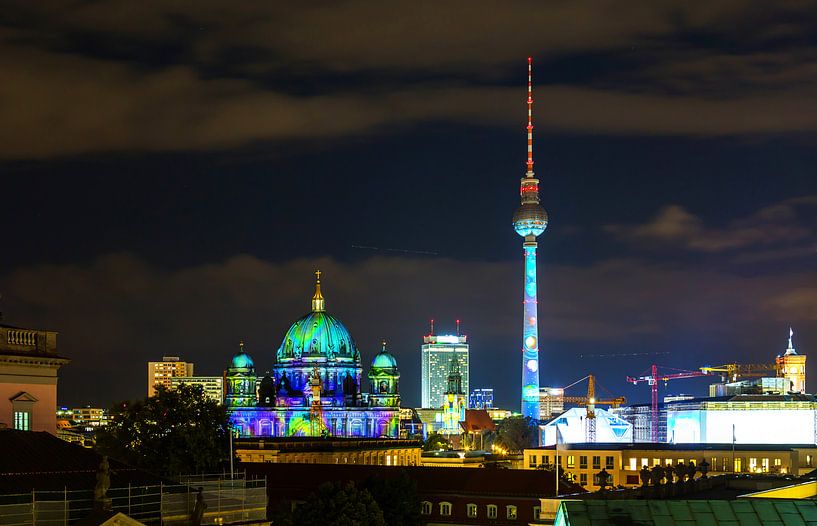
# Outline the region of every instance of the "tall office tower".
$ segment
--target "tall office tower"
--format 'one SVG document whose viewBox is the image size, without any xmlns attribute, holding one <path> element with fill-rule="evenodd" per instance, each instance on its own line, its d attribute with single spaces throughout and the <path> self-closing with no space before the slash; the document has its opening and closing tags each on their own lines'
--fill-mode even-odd
<svg viewBox="0 0 817 526">
<path fill-rule="evenodd" d="M 469 408 L 474 409 L 488 409 L 493 408 L 493 404 L 494 396 L 492 388 L 476 388 L 471 391 L 469 398 Z"/>
<path fill-rule="evenodd" d="M 433 408 L 440 407 L 444 404 L 451 361 L 456 356 L 460 372 L 463 392 L 469 392 L 469 369 L 470 365 L 469 348 L 466 335 L 438 335 L 430 334 L 423 337 L 423 344 L 421 348 L 421 402 L 423 408 Z"/>
<path fill-rule="evenodd" d="M 539 420 L 544 422 L 564 412 L 564 389 L 551 387 L 539 387 L 539 399 L 540 407 Z"/>
<path fill-rule="evenodd" d="M 168 389 L 172 388 L 171 378 L 176 377 L 189 377 L 193 376 L 194 364 L 181 361 L 179 357 L 173 356 L 163 356 L 162 362 L 148 362 L 148 391 L 148 398 L 156 395 L 156 386 L 161 385 Z"/>
<path fill-rule="evenodd" d="M 528 57 L 527 136 L 527 170 L 520 184 L 521 205 L 513 215 L 513 222 L 516 233 L 524 238 L 523 248 L 524 252 L 523 314 L 522 381 L 521 411 L 523 416 L 538 419 L 540 415 L 539 404 L 539 361 L 538 338 L 537 297 L 536 238 L 545 231 L 548 221 L 547 213 L 539 203 L 539 181 L 534 177 L 532 149 L 533 139 L 532 108 L 533 104 L 532 91 L 532 58 Z"/>
</svg>

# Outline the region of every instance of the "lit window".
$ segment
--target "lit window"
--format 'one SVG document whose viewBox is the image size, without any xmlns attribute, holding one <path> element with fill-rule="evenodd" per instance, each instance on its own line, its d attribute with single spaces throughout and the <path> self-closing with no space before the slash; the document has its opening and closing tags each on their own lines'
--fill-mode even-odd
<svg viewBox="0 0 817 526">
<path fill-rule="evenodd" d="M 632 471 L 636 471 L 637 469 L 637 464 L 636 466 L 637 459 L 633 457 L 632 456 L 629 460 L 629 464 L 628 469 Z"/>
<path fill-rule="evenodd" d="M 757 458 L 751 457 L 749 459 L 749 471 L 752 472 L 756 472 L 757 470 Z"/>
<path fill-rule="evenodd" d="M 769 458 L 763 458 L 761 462 L 761 468 L 762 472 L 766 473 L 769 472 Z"/>
<path fill-rule="evenodd" d="M 495 505 L 487 505 L 487 516 L 489 519 L 493 519 L 497 518 L 497 506 Z"/>
<path fill-rule="evenodd" d="M 811 454 L 807 454 L 806 457 L 806 466 L 811 467 L 812 467 L 812 456 Z"/>
<path fill-rule="evenodd" d="M 775 458 L 774 461 L 774 466 L 778 467 L 781 466 L 782 462 L 780 458 Z"/>
<path fill-rule="evenodd" d="M 445 516 L 450 516 L 451 514 L 451 503 L 447 502 L 441 502 L 440 505 L 440 515 Z"/>
<path fill-rule="evenodd" d="M 422 504 L 421 513 L 424 515 L 430 515 L 432 511 L 432 503 L 427 501 L 423 501 Z"/>
<path fill-rule="evenodd" d="M 568 455 L 567 460 L 567 468 L 574 468 L 575 466 L 575 456 L 573 455 Z"/>
<path fill-rule="evenodd" d="M 660 466 L 660 458 L 653 458 L 653 466 Z"/>
<path fill-rule="evenodd" d="M 14 411 L 13 417 L 14 425 L 14 429 L 19 430 L 26 431 L 30 431 L 30 425 L 31 413 L 28 411 Z"/>
<path fill-rule="evenodd" d="M 506 505 L 506 517 L 509 519 L 514 519 L 514 521 L 517 517 L 517 507 L 512 505 L 508 505 L 507 507 Z"/>
<path fill-rule="evenodd" d="M 470 518 L 477 518 L 478 508 L 476 504 L 467 504 L 467 516 Z"/>
</svg>

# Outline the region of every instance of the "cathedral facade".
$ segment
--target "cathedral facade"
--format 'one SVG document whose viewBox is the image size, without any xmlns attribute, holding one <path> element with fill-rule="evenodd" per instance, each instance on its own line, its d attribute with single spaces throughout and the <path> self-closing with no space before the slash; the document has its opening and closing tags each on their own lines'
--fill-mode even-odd
<svg viewBox="0 0 817 526">
<path fill-rule="evenodd" d="M 258 381 L 253 360 L 246 352 L 242 343 L 238 354 L 234 356 L 226 373 L 225 401 L 233 427 L 244 437 L 328 436 L 350 437 L 398 437 L 400 401 L 399 390 L 399 373 L 396 361 L 384 345 L 372 362 L 368 375 L 368 385 L 364 385 L 360 351 L 345 326 L 336 318 L 326 312 L 320 284 L 320 272 L 316 272 L 317 282 L 310 312 L 292 324 L 278 348 L 272 372 Z M 368 386 L 368 395 L 362 392 Z"/>
</svg>

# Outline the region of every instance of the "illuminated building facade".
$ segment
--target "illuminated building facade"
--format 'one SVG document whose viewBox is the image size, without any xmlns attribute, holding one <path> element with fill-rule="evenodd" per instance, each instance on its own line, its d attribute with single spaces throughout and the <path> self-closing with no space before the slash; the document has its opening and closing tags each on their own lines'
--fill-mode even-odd
<svg viewBox="0 0 817 526">
<path fill-rule="evenodd" d="M 163 356 L 162 362 L 148 362 L 148 371 L 147 388 L 148 398 L 156 395 L 156 386 L 160 385 L 168 389 L 172 389 L 172 377 L 190 377 L 194 375 L 194 364 L 192 363 L 181 361 L 179 357 L 173 356 Z"/>
<path fill-rule="evenodd" d="M 494 398 L 494 393 L 492 388 L 477 388 L 472 390 L 469 399 L 469 409 L 488 409 L 493 408 Z"/>
<path fill-rule="evenodd" d="M 57 418 L 55 412 L 57 405 L 57 386 L 59 369 L 70 361 L 57 353 L 57 332 L 20 328 L 0 324 L 0 428 L 4 427 L 24 431 L 46 431 L 52 434 L 57 434 Z"/>
<path fill-rule="evenodd" d="M 797 393 L 806 393 L 806 356 L 797 354 L 794 348 L 792 340 L 794 333 L 790 327 L 788 343 L 788 347 L 783 355 L 777 356 L 776 362 L 780 376 L 786 379 L 786 388 L 788 392 Z"/>
<path fill-rule="evenodd" d="M 553 417 L 559 415 L 564 412 L 564 389 L 552 387 L 540 387 L 539 392 L 539 397 L 540 409 L 539 420 L 544 421 L 550 420 Z"/>
<path fill-rule="evenodd" d="M 566 445 L 559 444 L 558 463 L 569 479 L 589 490 L 599 490 L 599 481 L 596 475 L 603 468 L 611 475 L 610 483 L 614 486 L 637 487 L 641 485 L 640 472 L 643 466 L 650 468 L 660 465 L 665 468 L 693 464 L 699 466 L 706 460 L 709 476 L 732 474 L 766 473 L 804 475 L 814 470 L 817 463 L 817 447 L 809 444 L 797 445 L 744 444 L 733 447 L 731 443 L 709 444 L 688 444 L 578 443 Z M 523 469 L 537 469 L 554 465 L 556 458 L 555 445 L 526 449 L 523 452 Z"/>
<path fill-rule="evenodd" d="M 462 429 L 459 423 L 465 420 L 467 403 L 465 393 L 462 387 L 462 377 L 460 372 L 459 363 L 455 354 L 451 359 L 443 407 L 443 425 L 440 431 L 442 434 L 453 435 L 458 435 L 462 433 Z"/>
<path fill-rule="evenodd" d="M 205 397 L 220 404 L 224 403 L 224 378 L 221 376 L 194 376 L 190 377 L 171 377 L 171 388 L 175 388 L 183 384 L 200 386 Z"/>
<path fill-rule="evenodd" d="M 448 384 L 448 376 L 452 359 L 456 357 L 460 370 L 463 391 L 467 393 L 469 389 L 469 346 L 466 335 L 435 335 L 431 334 L 423 337 L 423 344 L 421 348 L 421 404 L 423 408 L 438 408 L 443 405 Z"/>
<path fill-rule="evenodd" d="M 326 312 L 319 272 L 311 312 L 293 323 L 278 348 L 272 372 L 258 383 L 254 363 L 242 345 L 227 371 L 225 401 L 233 426 L 241 436 L 250 437 L 322 436 L 353 437 L 384 437 L 395 438 L 399 436 L 399 374 L 396 361 L 384 345 L 374 359 L 368 376 L 370 392 L 365 405 L 361 397 L 362 375 L 361 356 L 349 332 L 341 322 Z"/>
<path fill-rule="evenodd" d="M 532 151 L 533 137 L 532 110 L 533 103 L 532 92 L 532 59 L 528 57 L 528 89 L 527 108 L 528 112 L 527 135 L 527 170 L 520 184 L 521 205 L 513 215 L 513 222 L 516 233 L 524 238 L 523 328 L 522 343 L 522 377 L 521 415 L 537 420 L 540 416 L 539 399 L 539 357 L 538 336 L 536 238 L 546 230 L 549 216 L 539 202 L 539 181 L 534 176 Z"/>
</svg>

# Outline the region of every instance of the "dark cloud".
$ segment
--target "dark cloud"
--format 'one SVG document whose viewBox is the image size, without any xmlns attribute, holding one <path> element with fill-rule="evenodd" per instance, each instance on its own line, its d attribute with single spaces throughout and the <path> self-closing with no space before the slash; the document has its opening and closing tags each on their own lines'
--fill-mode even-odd
<svg viewBox="0 0 817 526">
<path fill-rule="evenodd" d="M 403 393 L 408 404 L 418 403 L 419 346 L 429 318 L 436 318 L 439 333 L 454 329 L 454 319 L 460 318 L 472 342 L 473 384 L 494 386 L 503 405 L 515 405 L 518 386 L 517 352 L 520 321 L 519 264 L 470 262 L 447 259 L 371 258 L 350 264 L 330 259 L 299 259 L 273 264 L 245 254 L 220 262 L 170 270 L 151 265 L 135 255 L 117 254 L 102 257 L 89 265 L 39 265 L 14 271 L 0 278 L 8 322 L 59 330 L 61 351 L 73 359 L 61 380 L 61 398 L 68 403 L 97 403 L 144 395 L 146 362 L 170 353 L 195 362 L 197 374 L 220 374 L 240 339 L 245 339 L 260 371 L 271 367 L 275 351 L 289 324 L 307 311 L 313 288 L 311 270 L 323 269 L 327 308 L 345 322 L 362 349 L 364 361 L 370 360 L 384 337 L 401 363 Z M 693 266 L 676 266 L 619 259 L 586 266 L 541 265 L 540 309 L 543 370 L 541 382 L 563 385 L 593 370 L 607 387 L 625 392 L 623 376 L 645 368 L 648 360 L 584 363 L 579 353 L 673 352 L 676 366 L 688 368 L 734 359 L 766 361 L 779 351 L 758 342 L 776 344 L 784 327 L 794 323 L 801 342 L 813 341 L 817 331 L 816 278 L 813 273 L 792 273 L 776 276 L 742 276 Z"/>
<path fill-rule="evenodd" d="M 48 157 L 92 152 L 233 149 L 260 141 L 317 140 L 391 131 L 422 122 L 459 122 L 506 126 L 519 125 L 522 62 L 529 53 L 545 60 L 537 73 L 537 120 L 543 128 L 582 133 L 713 136 L 815 132 L 817 105 L 814 48 L 794 36 L 808 35 L 813 21 L 806 6 L 795 1 L 761 9 L 751 3 L 720 1 L 697 7 L 684 2 L 655 2 L 627 12 L 614 2 L 527 3 L 473 2 L 374 5 L 366 2 L 315 3 L 296 8 L 269 4 L 165 3 L 135 8 L 131 2 L 50 3 L 48 8 L 27 2 L 10 5 L 0 23 L 0 65 L 4 73 L 0 97 L 9 102 L 0 108 L 5 133 L 0 132 L 0 159 Z M 582 82 L 565 82 L 549 71 L 549 61 L 606 52 L 612 65 L 627 63 L 627 68 L 608 67 Z M 735 42 L 775 42 L 774 51 L 758 53 L 750 46 L 736 52 L 677 45 L 687 34 L 730 34 Z"/>
<path fill-rule="evenodd" d="M 817 195 L 789 199 L 765 207 L 749 217 L 733 221 L 721 228 L 707 227 L 702 219 L 678 205 L 664 206 L 651 221 L 640 225 L 608 225 L 604 229 L 620 238 L 635 243 L 657 243 L 698 252 L 718 252 L 749 248 L 755 249 L 764 247 L 775 246 L 787 248 L 784 252 L 776 252 L 777 256 L 798 256 L 813 253 L 817 244 L 817 226 L 803 218 L 803 210 L 814 213 L 817 203 Z M 756 257 L 746 256 L 750 260 L 760 260 L 769 259 L 768 255 L 761 254 Z"/>
</svg>

